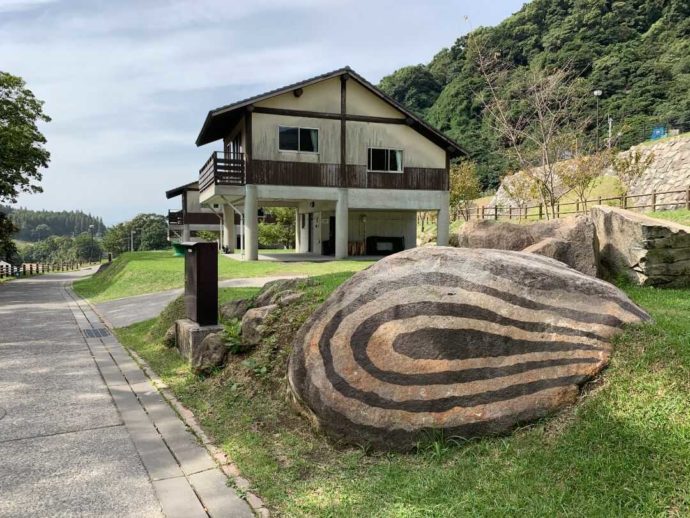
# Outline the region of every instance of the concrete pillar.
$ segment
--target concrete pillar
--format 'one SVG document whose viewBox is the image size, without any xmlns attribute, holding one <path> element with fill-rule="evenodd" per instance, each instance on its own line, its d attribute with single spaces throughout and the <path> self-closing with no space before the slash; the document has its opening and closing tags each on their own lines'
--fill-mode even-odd
<svg viewBox="0 0 690 518">
<path fill-rule="evenodd" d="M 342 259 L 348 257 L 348 239 L 349 235 L 348 224 L 349 217 L 348 200 L 348 189 L 339 187 L 335 213 L 336 232 L 335 241 L 335 259 Z"/>
<path fill-rule="evenodd" d="M 227 204 L 223 204 L 223 248 L 227 250 L 230 253 L 234 253 L 236 241 L 235 228 L 235 213 L 232 207 Z"/>
<path fill-rule="evenodd" d="M 184 224 L 182 227 L 181 238 L 181 242 L 189 242 L 191 238 L 191 234 L 190 229 L 188 224 Z"/>
<path fill-rule="evenodd" d="M 299 210 L 297 207 L 295 210 L 295 252 L 299 253 L 300 251 L 300 236 L 301 232 L 300 225 L 300 215 Z"/>
<path fill-rule="evenodd" d="M 437 217 L 437 245 L 442 246 L 447 246 L 449 239 L 450 218 L 449 213 L 449 193 L 444 191 L 441 195 L 440 206 Z"/>
<path fill-rule="evenodd" d="M 245 260 L 253 261 L 258 260 L 258 208 L 257 189 L 256 185 L 246 185 L 246 194 L 244 208 L 244 232 L 245 254 Z"/>
</svg>

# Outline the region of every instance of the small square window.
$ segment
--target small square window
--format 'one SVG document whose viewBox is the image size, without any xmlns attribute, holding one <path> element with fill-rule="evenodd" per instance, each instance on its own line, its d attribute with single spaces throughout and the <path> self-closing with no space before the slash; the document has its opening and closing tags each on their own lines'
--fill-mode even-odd
<svg viewBox="0 0 690 518">
<path fill-rule="evenodd" d="M 290 127 L 284 127 L 280 126 L 279 129 L 279 149 L 282 150 L 294 151 L 298 151 L 299 133 L 298 128 Z"/>
<path fill-rule="evenodd" d="M 299 145 L 299 150 L 305 152 L 318 152 L 318 130 L 314 129 L 300 128 Z"/>
<path fill-rule="evenodd" d="M 318 129 L 312 128 L 307 128 L 289 127 L 279 126 L 279 149 L 282 151 L 292 151 L 309 152 L 314 153 L 318 152 Z"/>
<path fill-rule="evenodd" d="M 402 150 L 375 148 L 369 148 L 368 161 L 368 170 L 375 172 L 403 172 L 403 154 Z"/>
</svg>

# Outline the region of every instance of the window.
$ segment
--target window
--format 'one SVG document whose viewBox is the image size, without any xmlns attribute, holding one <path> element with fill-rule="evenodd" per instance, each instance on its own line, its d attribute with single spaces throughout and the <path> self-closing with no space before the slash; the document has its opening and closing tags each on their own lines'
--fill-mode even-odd
<svg viewBox="0 0 690 518">
<path fill-rule="evenodd" d="M 318 153 L 318 129 L 308 128 L 289 127 L 279 126 L 279 149 L 282 151 L 293 151 Z"/>
<path fill-rule="evenodd" d="M 368 170 L 376 172 L 403 172 L 403 163 L 402 150 L 375 148 L 369 148 L 368 159 Z"/>
</svg>

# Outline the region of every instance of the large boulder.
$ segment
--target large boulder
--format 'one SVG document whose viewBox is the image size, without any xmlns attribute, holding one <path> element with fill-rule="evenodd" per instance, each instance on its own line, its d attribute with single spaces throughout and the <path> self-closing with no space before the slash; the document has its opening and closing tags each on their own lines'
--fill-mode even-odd
<svg viewBox="0 0 690 518">
<path fill-rule="evenodd" d="M 441 430 L 448 436 L 472 437 L 506 432 L 518 424 L 535 420 L 576 401 L 580 386 L 601 371 L 610 357 L 610 339 L 625 323 L 645 321 L 650 317 L 615 286 L 572 269 L 557 261 L 533 254 L 497 250 L 432 247 L 409 250 L 387 257 L 354 276 L 338 288 L 300 329 L 290 357 L 288 379 L 297 406 L 320 429 L 339 440 L 384 449 L 409 450 L 430 431 Z"/>
<path fill-rule="evenodd" d="M 225 361 L 228 351 L 224 336 L 220 333 L 210 333 L 201 342 L 198 347 L 194 348 L 191 355 L 190 362 L 191 368 L 194 373 L 199 374 L 208 373 L 214 368 L 222 366 Z"/>
<path fill-rule="evenodd" d="M 649 217 L 620 208 L 604 206 L 593 207 L 590 211 L 596 230 L 601 268 L 604 274 L 611 278 L 622 276 L 638 284 L 669 287 L 683 287 L 690 286 L 690 227 Z"/>
<path fill-rule="evenodd" d="M 485 248 L 532 252 L 559 260 L 587 275 L 596 276 L 598 261 L 596 250 L 594 225 L 590 217 L 583 215 L 568 218 L 522 224 L 487 220 L 477 220 L 466 223 L 459 231 L 457 243 L 460 248 Z"/>
</svg>

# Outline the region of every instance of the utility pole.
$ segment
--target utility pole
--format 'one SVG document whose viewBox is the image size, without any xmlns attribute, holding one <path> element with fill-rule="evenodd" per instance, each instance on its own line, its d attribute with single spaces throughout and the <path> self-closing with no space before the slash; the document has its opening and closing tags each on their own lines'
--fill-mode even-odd
<svg viewBox="0 0 690 518">
<path fill-rule="evenodd" d="M 612 130 L 613 120 L 609 113 L 608 118 L 608 147 L 609 151 L 611 149 L 612 139 Z"/>
<path fill-rule="evenodd" d="M 130 235 L 130 251 L 133 252 L 134 250 L 134 235 L 136 232 L 136 230 L 131 230 Z"/>
<path fill-rule="evenodd" d="M 94 240 L 94 226 L 92 223 L 90 226 L 89 224 L 89 229 L 91 236 L 91 244 L 89 254 L 89 258 L 90 262 L 93 262 L 93 258 Z"/>
<path fill-rule="evenodd" d="M 596 147 L 597 153 L 600 149 L 600 142 L 599 109 L 599 99 L 603 92 L 599 89 L 594 90 L 593 94 L 596 98 Z"/>
</svg>

